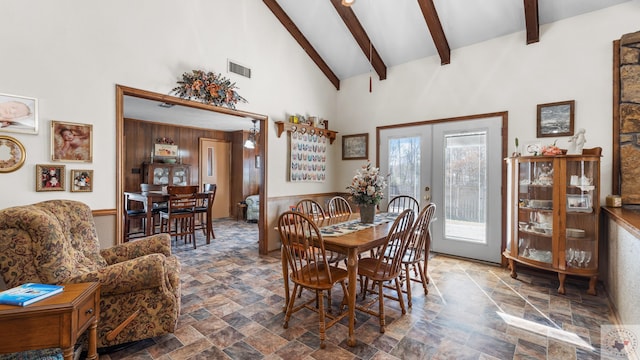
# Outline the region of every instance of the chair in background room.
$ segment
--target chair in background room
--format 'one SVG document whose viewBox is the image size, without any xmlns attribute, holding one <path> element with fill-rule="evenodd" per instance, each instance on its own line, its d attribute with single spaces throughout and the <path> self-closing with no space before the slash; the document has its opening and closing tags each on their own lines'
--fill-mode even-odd
<svg viewBox="0 0 640 360">
<path fill-rule="evenodd" d="M 435 203 L 429 203 L 421 212 L 415 222 L 408 236 L 408 243 L 406 252 L 402 260 L 402 264 L 404 268 L 404 279 L 406 282 L 406 287 L 408 302 L 408 306 L 412 308 L 411 281 L 421 282 L 426 296 L 428 293 L 427 284 L 429 282 L 426 271 L 429 256 L 430 240 L 430 224 L 435 213 L 436 207 Z M 417 277 L 411 277 L 412 270 Z"/>
<path fill-rule="evenodd" d="M 195 210 L 196 215 L 199 217 L 199 223 L 196 227 L 196 231 L 197 230 L 201 229 L 206 237 L 208 242 L 211 237 L 215 239 L 215 235 L 213 231 L 212 218 L 210 218 L 215 197 L 217 188 L 217 184 L 212 184 L 204 183 L 203 186 L 203 191 L 208 194 L 206 198 L 199 198 Z"/>
<path fill-rule="evenodd" d="M 101 244 L 114 243 L 113 239 L 99 239 L 91 208 L 87 204 L 72 200 L 50 200 L 33 204 L 8 208 L 0 210 L 0 276 L 9 289 L 28 282 L 48 284 L 66 284 L 88 282 L 100 282 L 100 301 L 97 347 L 102 348 L 162 336 L 175 330 L 180 311 L 180 262 L 172 255 L 170 239 L 167 234 L 157 234 L 107 248 L 101 248 Z M 81 321 L 90 315 L 89 303 L 79 304 L 79 310 L 73 314 L 75 321 Z M 36 335 L 31 343 L 39 341 Z"/>
<path fill-rule="evenodd" d="M 320 347 L 325 349 L 325 329 L 329 328 L 349 314 L 345 311 L 336 316 L 325 312 L 324 299 L 324 290 L 328 292 L 339 282 L 345 295 L 340 308 L 347 303 L 350 295 L 345 284 L 348 274 L 346 270 L 329 265 L 326 257 L 323 238 L 318 228 L 310 218 L 298 212 L 287 211 L 279 216 L 278 227 L 282 244 L 284 257 L 283 261 L 287 262 L 290 273 L 289 278 L 294 282 L 293 295 L 300 289 L 305 288 L 315 293 L 315 297 L 295 307 L 295 296 L 291 298 L 287 306 L 283 327 L 287 329 L 291 314 L 305 308 L 317 312 L 319 316 L 319 327 Z M 329 322 L 325 322 L 325 317 L 330 318 Z M 315 301 L 316 305 L 309 305 Z M 332 307 L 328 302 L 328 308 Z"/>
<path fill-rule="evenodd" d="M 124 196 L 124 232 L 123 241 L 127 242 L 131 239 L 145 236 L 145 225 L 147 213 L 144 209 L 135 209 L 131 208 L 131 201 L 126 193 Z M 136 220 L 139 221 L 140 225 L 136 230 L 132 229 L 131 222 Z"/>
<path fill-rule="evenodd" d="M 377 287 L 377 298 L 364 304 L 356 305 L 357 310 L 379 317 L 380 330 L 381 334 L 385 332 L 384 298 L 387 297 L 400 303 L 402 314 L 406 314 L 400 281 L 400 277 L 402 266 L 402 259 L 406 251 L 408 243 L 408 233 L 414 220 L 414 212 L 410 209 L 406 209 L 395 220 L 390 230 L 385 243 L 375 257 L 362 258 L 358 260 L 358 276 L 365 279 L 364 284 L 361 280 L 361 288 L 363 300 L 367 293 L 371 292 L 375 293 L 375 290 L 368 289 L 368 281 L 372 280 Z M 396 290 L 397 297 L 384 294 L 384 283 L 389 281 L 394 281 Z M 376 312 L 370 308 L 377 300 L 379 304 L 379 310 Z"/>
<path fill-rule="evenodd" d="M 335 196 L 329 200 L 327 207 L 327 211 L 330 218 L 336 217 L 349 216 L 353 213 L 352 209 L 350 205 L 346 199 L 340 196 Z"/>
<path fill-rule="evenodd" d="M 394 213 L 401 213 L 404 209 L 409 209 L 413 210 L 416 215 L 420 212 L 420 208 L 419 203 L 416 199 L 411 196 L 407 195 L 400 195 L 392 198 L 389 202 L 387 206 L 387 212 Z"/>
<path fill-rule="evenodd" d="M 153 222 L 151 228 L 155 234 L 156 232 L 156 224 L 159 228 L 160 220 L 159 215 L 161 211 L 167 211 L 168 207 L 168 202 L 161 202 L 159 203 L 155 203 L 151 204 L 152 220 Z M 157 184 L 153 184 L 141 183 L 140 186 L 141 192 L 145 193 L 151 191 L 163 192 L 163 185 Z"/>
<path fill-rule="evenodd" d="M 245 200 L 246 206 L 247 204 L 246 213 L 246 220 L 250 222 L 257 222 L 259 218 L 259 206 L 260 204 L 259 195 L 249 195 Z"/>
<path fill-rule="evenodd" d="M 319 203 L 314 200 L 310 199 L 303 199 L 298 201 L 296 205 L 296 211 L 304 214 L 308 216 L 312 221 L 317 222 L 324 220 L 327 217 L 323 208 Z"/>
<path fill-rule="evenodd" d="M 193 242 L 194 249 L 196 248 L 195 227 L 195 208 L 197 199 L 196 194 L 198 190 L 198 186 L 168 186 L 167 191 L 169 195 L 168 210 L 160 212 L 161 226 L 161 232 L 165 232 L 176 238 L 181 237 L 187 243 L 187 239 Z"/>
</svg>

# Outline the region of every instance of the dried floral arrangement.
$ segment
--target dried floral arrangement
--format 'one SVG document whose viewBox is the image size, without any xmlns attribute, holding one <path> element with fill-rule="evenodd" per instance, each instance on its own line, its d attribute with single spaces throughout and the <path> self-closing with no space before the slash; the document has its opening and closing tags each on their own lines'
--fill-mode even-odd
<svg viewBox="0 0 640 360">
<path fill-rule="evenodd" d="M 227 78 L 218 73 L 208 72 L 200 70 L 194 70 L 191 72 L 185 72 L 182 76 L 182 80 L 178 81 L 178 85 L 171 92 L 182 98 L 196 100 L 217 106 L 225 106 L 235 110 L 235 105 L 239 102 L 247 103 L 247 100 L 238 94 L 236 85 Z"/>
</svg>

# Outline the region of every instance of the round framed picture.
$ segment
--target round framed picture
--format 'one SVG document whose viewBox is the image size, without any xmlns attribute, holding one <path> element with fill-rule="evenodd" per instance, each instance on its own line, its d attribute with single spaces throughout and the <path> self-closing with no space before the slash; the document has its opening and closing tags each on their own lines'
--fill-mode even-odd
<svg viewBox="0 0 640 360">
<path fill-rule="evenodd" d="M 19 169 L 24 164 L 26 157 L 26 152 L 24 147 L 17 139 L 7 136 L 0 136 L 0 173 L 5 173 L 12 172 Z"/>
</svg>

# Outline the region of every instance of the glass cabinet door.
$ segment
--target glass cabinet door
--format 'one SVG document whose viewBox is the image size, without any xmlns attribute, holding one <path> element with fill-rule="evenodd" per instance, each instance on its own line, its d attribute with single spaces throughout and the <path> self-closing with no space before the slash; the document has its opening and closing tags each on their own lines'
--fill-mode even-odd
<svg viewBox="0 0 640 360">
<path fill-rule="evenodd" d="M 165 186 L 169 184 L 170 168 L 171 167 L 155 166 L 152 171 L 153 171 L 153 184 L 156 185 L 161 185 Z"/>
<path fill-rule="evenodd" d="M 596 231 L 597 231 L 596 223 L 593 219 L 594 203 L 600 201 L 595 197 L 598 193 L 595 184 L 599 177 L 597 161 L 567 160 L 566 187 L 566 232 L 565 255 L 565 264 L 567 269 L 595 269 L 597 265 Z"/>
<path fill-rule="evenodd" d="M 554 169 L 552 160 L 543 158 L 518 163 L 519 182 L 518 187 L 518 256 L 550 265 L 552 261 L 553 211 L 553 197 Z"/>
</svg>

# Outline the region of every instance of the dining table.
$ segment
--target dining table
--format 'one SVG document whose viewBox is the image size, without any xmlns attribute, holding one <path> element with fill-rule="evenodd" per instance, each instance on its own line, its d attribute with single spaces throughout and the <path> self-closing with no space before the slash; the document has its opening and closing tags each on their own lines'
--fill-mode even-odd
<svg viewBox="0 0 640 360">
<path fill-rule="evenodd" d="M 384 244 L 395 219 L 400 214 L 394 213 L 377 213 L 373 224 L 361 224 L 359 214 L 354 214 L 338 217 L 324 219 L 316 222 L 324 242 L 325 249 L 347 255 L 348 291 L 350 295 L 348 299 L 348 318 L 349 326 L 347 344 L 351 346 L 356 346 L 355 327 L 356 293 L 357 288 L 358 258 L 359 254 L 376 248 Z M 285 306 L 290 300 L 288 270 L 288 266 L 283 249 L 282 256 L 282 263 L 285 291 Z"/>
<path fill-rule="evenodd" d="M 127 196 L 129 200 L 142 203 L 146 214 L 146 225 L 145 232 L 147 236 L 152 235 L 154 232 L 152 219 L 153 215 L 152 211 L 154 203 L 164 203 L 169 201 L 169 194 L 165 191 L 149 191 L 145 192 L 124 192 L 125 196 Z M 206 216 L 207 220 L 206 233 L 206 244 L 210 244 L 211 234 L 213 234 L 212 223 L 212 212 L 210 207 L 208 207 Z M 199 192 L 195 194 L 197 199 L 208 199 L 210 192 Z"/>
</svg>

